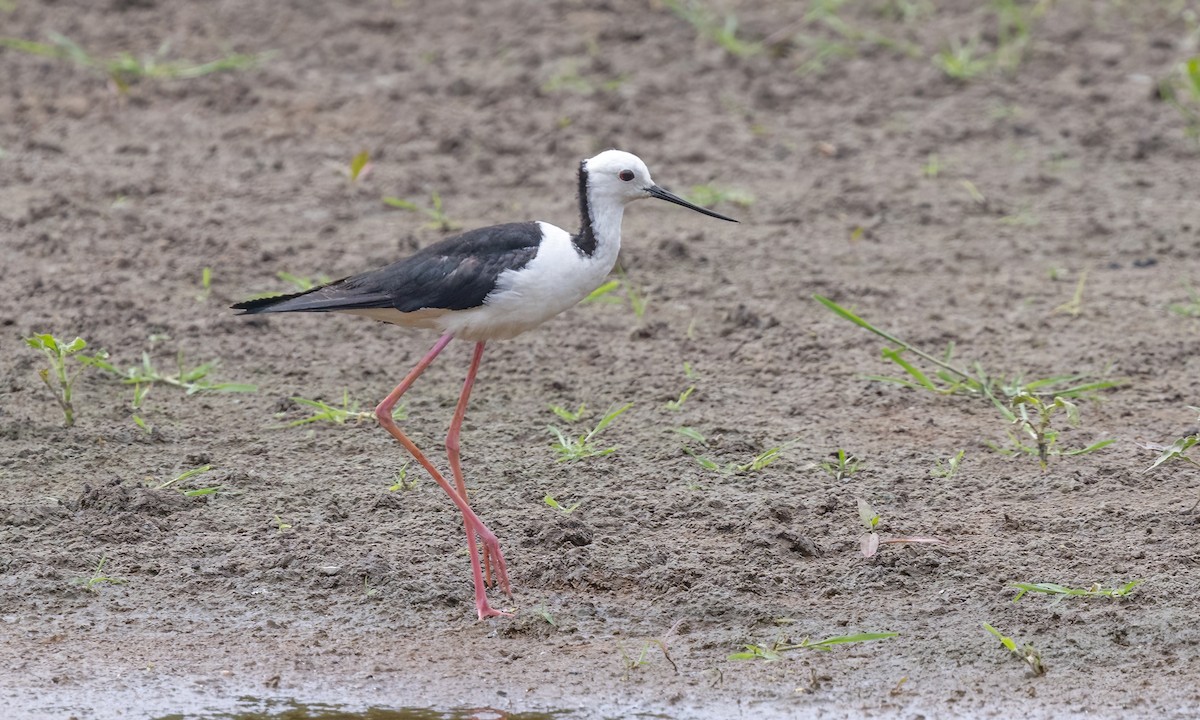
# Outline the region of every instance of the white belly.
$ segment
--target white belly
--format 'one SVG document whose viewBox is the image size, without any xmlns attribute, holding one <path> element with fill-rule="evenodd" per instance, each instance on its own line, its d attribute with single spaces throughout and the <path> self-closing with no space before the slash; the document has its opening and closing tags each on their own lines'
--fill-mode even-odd
<svg viewBox="0 0 1200 720">
<path fill-rule="evenodd" d="M 619 248 L 619 241 L 602 243 L 591 257 L 584 256 L 577 251 L 568 232 L 542 221 L 543 240 L 535 257 L 520 271 L 507 270 L 500 275 L 496 287 L 480 307 L 445 314 L 433 321 L 439 328 L 460 338 L 475 341 L 511 338 L 541 324 L 578 303 L 603 282 L 615 263 Z"/>
</svg>

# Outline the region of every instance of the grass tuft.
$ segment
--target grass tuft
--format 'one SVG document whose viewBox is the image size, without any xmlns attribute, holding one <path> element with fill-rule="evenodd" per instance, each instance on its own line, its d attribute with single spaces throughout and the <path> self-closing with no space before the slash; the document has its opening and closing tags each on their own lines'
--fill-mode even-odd
<svg viewBox="0 0 1200 720">
<path fill-rule="evenodd" d="M 0 38 L 0 46 L 27 54 L 70 61 L 78 66 L 105 76 L 119 93 L 127 93 L 131 85 L 142 80 L 193 79 L 216 73 L 250 69 L 265 61 L 271 54 L 229 54 L 209 62 L 199 63 L 188 60 L 165 60 L 170 50 L 170 43 L 165 41 L 154 55 L 139 58 L 128 52 L 122 52 L 107 59 L 94 57 L 69 38 L 56 33 L 48 33 L 48 43 L 16 38 Z"/>
<path fill-rule="evenodd" d="M 573 461 L 612 454 L 617 450 L 616 446 L 604 448 L 598 447 L 594 441 L 615 419 L 632 407 L 634 403 L 627 403 L 622 406 L 608 411 L 592 429 L 577 438 L 568 436 L 556 426 L 548 426 L 548 429 L 555 438 L 555 442 L 552 447 L 557 454 L 559 462 L 568 461 Z"/>
</svg>

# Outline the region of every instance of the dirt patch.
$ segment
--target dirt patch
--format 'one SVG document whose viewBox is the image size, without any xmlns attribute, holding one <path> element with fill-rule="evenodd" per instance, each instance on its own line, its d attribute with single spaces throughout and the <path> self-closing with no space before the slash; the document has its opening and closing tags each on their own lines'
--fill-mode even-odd
<svg viewBox="0 0 1200 720">
<path fill-rule="evenodd" d="M 1154 455 L 1139 446 L 1194 433 L 1200 321 L 1167 310 L 1200 281 L 1195 142 L 1155 86 L 1196 49 L 1194 13 L 1072 0 L 1020 11 L 1031 29 L 1014 69 L 954 81 L 928 59 L 956 38 L 974 46 L 967 61 L 1013 46 L 996 4 L 863 2 L 823 17 L 803 3 L 728 3 L 749 50 L 726 39 L 734 54 L 658 3 L 445 3 L 431 10 L 401 3 L 42 3 L 0 2 L 1 35 L 40 40 L 57 31 L 97 58 L 152 56 L 169 40 L 169 59 L 274 51 L 259 67 L 183 80 L 143 80 L 118 93 L 102 74 L 63 60 L 0 49 L 0 280 L 9 299 L 0 310 L 0 618 L 5 626 L 3 696 L 26 717 L 142 717 L 221 706 L 241 694 L 388 705 L 578 708 L 581 716 L 654 711 L 677 717 L 1010 714 L 1187 717 L 1198 700 L 1196 479 L 1183 465 L 1143 475 Z M 275 273 L 336 277 L 388 262 L 444 235 L 420 214 L 387 208 L 383 195 L 433 203 L 463 227 L 538 217 L 573 228 L 577 161 L 611 145 L 640 154 L 663 185 L 685 193 L 702 184 L 751 193 L 751 205 L 717 204 L 743 222 L 731 227 L 676 208 L 637 205 L 627 214 L 622 262 L 647 305 L 638 319 L 627 302 L 584 305 L 516 340 L 488 347 L 462 441 L 472 501 L 505 545 L 515 590 L 515 618 L 475 622 L 460 520 L 438 487 L 414 470 L 393 490 L 406 459 L 387 434 L 367 422 L 278 428 L 305 415 L 292 396 L 374 406 L 434 339 L 354 318 L 237 318 L 226 307 L 256 292 L 288 290 Z M 1080 373 L 1129 381 L 1080 404 L 1081 424 L 1062 433 L 1063 448 L 1116 439 L 1102 451 L 1050 462 L 1000 453 L 1010 428 L 988 402 L 892 387 L 863 377 L 888 372 L 876 339 L 809 300 L 825 294 L 922 347 L 975 361 L 1008 378 Z M 257 384 L 254 394 L 152 390 L 133 422 L 132 388 L 94 369 L 78 381 L 79 423 L 65 430 L 21 338 L 37 332 L 84 336 L 120 367 L 218 361 L 212 380 Z M 405 398 L 414 440 L 439 450 L 468 360 L 468 348 L 454 343 Z M 550 447 L 551 406 L 604 408 L 635 403 L 603 436 L 618 452 L 579 463 L 557 463 Z M 893 630 L 894 640 L 789 653 L 779 662 L 727 660 L 745 644 Z M 1013 600 L 1012 581 L 1111 585 L 1145 580 L 1129 599 Z M 859 498 L 882 515 L 886 535 L 937 535 L 946 545 L 859 553 Z M 680 425 L 704 434 L 712 463 L 737 466 L 782 445 L 782 458 L 760 470 L 728 474 L 707 469 L 681 448 Z M 981 629 L 985 621 L 1040 650 L 1049 671 L 1035 678 Z M 819 468 L 840 447 L 863 461 L 860 470 L 838 480 Z M 353 184 L 343 170 L 365 148 L 373 167 Z M 952 478 L 929 471 L 961 449 L 965 460 Z M 1087 272 L 1078 314 L 1059 311 Z M 213 470 L 156 490 L 188 468 Z"/>
</svg>

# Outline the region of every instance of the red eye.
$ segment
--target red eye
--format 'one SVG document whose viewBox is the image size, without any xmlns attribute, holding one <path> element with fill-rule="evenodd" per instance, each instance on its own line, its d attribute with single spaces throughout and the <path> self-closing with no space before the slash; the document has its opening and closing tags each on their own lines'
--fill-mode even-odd
<svg viewBox="0 0 1200 720">
<path fill-rule="evenodd" d="M 627 169 L 619 172 L 618 177 L 623 181 L 632 181 L 636 174 L 632 171 Z"/>
</svg>

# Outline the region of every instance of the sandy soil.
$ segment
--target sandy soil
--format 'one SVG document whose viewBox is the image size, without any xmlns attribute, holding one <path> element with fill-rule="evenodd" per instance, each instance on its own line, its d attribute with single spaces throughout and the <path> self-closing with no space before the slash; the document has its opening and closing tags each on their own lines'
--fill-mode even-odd
<svg viewBox="0 0 1200 720">
<path fill-rule="evenodd" d="M 823 21 L 807 3 L 728 3 L 744 40 L 768 39 L 764 50 L 736 57 L 657 2 L 288 2 L 0 2 L 0 35 L 38 40 L 58 31 L 99 59 L 123 52 L 207 61 L 229 52 L 274 53 L 258 67 L 189 79 L 141 80 L 121 94 L 97 71 L 0 48 L 0 481 L 0 696 L 17 717 L 149 717 L 235 707 L 239 695 L 393 707 L 485 705 L 511 711 L 576 709 L 579 717 L 655 712 L 671 717 L 1191 717 L 1200 698 L 1200 630 L 1196 627 L 1198 475 L 1181 464 L 1143 475 L 1155 454 L 1140 446 L 1196 432 L 1200 320 L 1169 312 L 1200 279 L 1196 141 L 1154 86 L 1197 48 L 1195 4 L 1059 1 L 1037 15 L 1016 69 L 955 82 L 928 59 L 952 40 L 978 38 L 977 57 L 1000 44 L 995 5 L 967 2 L 851 2 Z M 475 620 L 460 520 L 434 482 L 412 471 L 412 489 L 390 489 L 407 458 L 374 423 L 278 427 L 306 415 L 293 396 L 373 406 L 435 338 L 349 317 L 237 318 L 226 306 L 255 293 L 290 289 L 276 273 L 336 277 L 385 263 L 444 235 L 418 214 L 385 207 L 380 198 L 443 199 L 446 215 L 464 227 L 532 218 L 575 227 L 577 161 L 611 145 L 640 154 L 663 185 L 685 193 L 706 183 L 753 194 L 751 205 L 717 204 L 743 221 L 733 227 L 658 202 L 630 208 L 622 262 L 648 304 L 639 319 L 627 304 L 585 304 L 519 339 L 489 347 L 464 432 L 464 457 L 474 504 L 504 542 L 515 589 L 513 619 Z M 1077 428 L 1056 421 L 1064 449 L 1114 438 L 1104 450 L 1049 462 L 1002 453 L 1010 427 L 986 400 L 896 388 L 863 377 L 891 372 L 874 337 L 811 301 L 825 294 L 914 343 L 1012 379 L 1074 373 L 1128 381 L 1080 402 Z M 84 337 L 119 365 L 219 362 L 210 379 L 258 385 L 256 393 L 196 393 L 155 386 L 133 420 L 132 388 L 95 369 L 77 381 L 78 424 L 68 429 L 36 374 L 43 360 L 21 340 L 35 332 Z M 470 350 L 454 343 L 406 398 L 409 431 L 431 451 L 440 447 Z M 551 448 L 549 405 L 603 409 L 635 403 L 603 436 L 617 453 L 560 464 Z M 727 659 L 746 644 L 891 630 L 898 638 L 753 661 Z M 783 445 L 782 458 L 762 470 L 729 475 L 707 470 L 681 448 L 680 425 L 702 432 L 721 466 Z M 1112 586 L 1144 580 L 1128 598 L 1013 599 L 1013 581 Z M 859 498 L 881 514 L 883 536 L 929 535 L 946 544 L 860 553 Z M 985 621 L 1041 651 L 1047 671 L 1037 678 L 981 628 Z M 838 480 L 818 467 L 840 448 L 862 460 L 858 472 Z M 365 149 L 371 172 L 352 184 L 344 170 Z M 948 479 L 930 470 L 962 449 L 962 466 Z M 1078 314 L 1058 312 L 1087 272 Z M 154 487 L 203 464 L 214 469 L 161 490 Z M 86 584 L 101 556 L 113 583 Z M 697 388 L 678 411 L 665 407 L 691 384 Z M 542 502 L 547 493 L 576 510 L 568 515 Z"/>
</svg>

